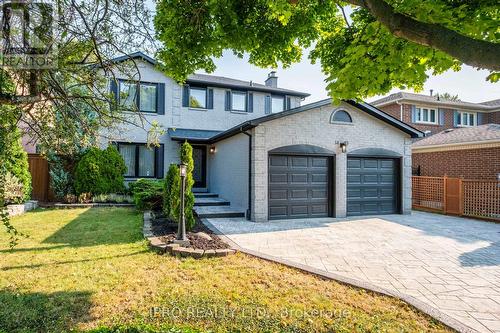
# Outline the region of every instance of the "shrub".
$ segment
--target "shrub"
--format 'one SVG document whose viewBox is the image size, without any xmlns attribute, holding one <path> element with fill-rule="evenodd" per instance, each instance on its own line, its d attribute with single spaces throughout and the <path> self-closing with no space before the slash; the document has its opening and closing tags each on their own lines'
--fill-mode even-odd
<svg viewBox="0 0 500 333">
<path fill-rule="evenodd" d="M 92 200 L 92 194 L 90 193 L 81 193 L 78 197 L 78 202 L 81 203 L 90 203 Z"/>
<path fill-rule="evenodd" d="M 174 164 L 171 164 L 168 171 L 166 175 L 164 187 L 163 202 L 163 210 L 165 215 L 170 218 L 172 213 L 172 207 L 175 207 L 175 203 L 173 199 L 172 192 L 179 191 L 179 185 L 178 187 L 180 181 L 179 170 L 178 166 Z M 174 184 L 178 184 L 176 188 L 174 188 Z"/>
<path fill-rule="evenodd" d="M 22 203 L 25 196 L 24 191 L 23 185 L 18 178 L 11 173 L 7 172 L 5 177 L 4 186 L 4 199 L 5 204 L 17 204 Z"/>
<path fill-rule="evenodd" d="M 75 175 L 75 192 L 78 194 L 88 192 L 96 194 L 119 192 L 124 191 L 124 174 L 126 171 L 126 167 L 122 157 L 114 146 L 110 145 L 104 151 L 97 148 L 91 148 L 86 151 L 76 166 Z"/>
<path fill-rule="evenodd" d="M 23 187 L 23 198 L 21 201 L 29 200 L 31 196 L 31 175 L 29 171 L 28 157 L 26 152 L 24 150 L 21 141 L 21 131 L 16 127 L 11 134 L 7 136 L 8 143 L 5 144 L 6 151 L 4 156 L 6 157 L 4 163 L 6 170 L 16 177 Z"/>
<path fill-rule="evenodd" d="M 129 195 L 110 193 L 112 194 L 100 194 L 92 197 L 92 202 L 97 203 L 134 203 L 134 199 L 130 196 Z"/>
<path fill-rule="evenodd" d="M 193 212 L 194 202 L 195 198 L 192 192 L 192 187 L 194 184 L 194 180 L 192 174 L 194 167 L 194 161 L 192 157 L 192 146 L 186 142 L 181 146 L 180 157 L 182 163 L 186 164 L 187 168 L 185 191 L 184 195 L 185 201 L 185 205 L 184 210 L 186 226 L 188 230 L 195 226 L 195 220 Z M 178 167 L 171 165 L 167 174 L 164 195 L 164 211 L 169 218 L 174 221 L 178 221 L 180 216 L 180 179 Z"/>
<path fill-rule="evenodd" d="M 162 210 L 163 196 L 164 182 L 161 180 L 140 179 L 135 182 L 129 184 L 129 188 L 133 195 L 134 201 L 138 209 L 143 210 Z"/>
<path fill-rule="evenodd" d="M 72 194 L 66 194 L 63 199 L 64 202 L 70 204 L 76 203 L 78 199 L 78 197 L 76 195 Z"/>
<path fill-rule="evenodd" d="M 50 176 L 51 187 L 53 191 L 56 198 L 61 200 L 68 194 L 73 194 L 73 179 L 70 172 L 65 171 L 61 164 L 57 163 L 52 166 L 49 172 Z"/>
</svg>

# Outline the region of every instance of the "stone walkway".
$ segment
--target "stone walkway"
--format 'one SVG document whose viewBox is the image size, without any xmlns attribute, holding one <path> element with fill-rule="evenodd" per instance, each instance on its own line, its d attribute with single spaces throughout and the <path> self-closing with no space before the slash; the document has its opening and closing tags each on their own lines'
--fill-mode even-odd
<svg viewBox="0 0 500 333">
<path fill-rule="evenodd" d="M 367 282 L 391 291 L 395 291 L 412 296 L 479 332 L 491 332 L 500 333 L 500 224 L 414 211 L 412 215 L 392 215 L 376 217 L 336 219 L 332 218 L 276 221 L 265 223 L 251 223 L 240 218 L 207 220 L 241 247 L 354 279 Z"/>
</svg>

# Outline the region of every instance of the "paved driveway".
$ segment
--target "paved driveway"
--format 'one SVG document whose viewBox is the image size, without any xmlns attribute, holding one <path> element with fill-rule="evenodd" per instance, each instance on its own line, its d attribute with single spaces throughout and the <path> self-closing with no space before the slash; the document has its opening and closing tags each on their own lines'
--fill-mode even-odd
<svg viewBox="0 0 500 333">
<path fill-rule="evenodd" d="M 377 217 L 334 219 L 287 220 L 262 223 L 254 223 L 238 219 L 207 219 L 216 227 L 241 247 L 359 280 L 390 290 L 410 295 L 438 309 L 455 319 L 480 332 L 500 332 L 500 224 L 419 212 L 415 212 L 411 215 L 392 215 Z"/>
</svg>

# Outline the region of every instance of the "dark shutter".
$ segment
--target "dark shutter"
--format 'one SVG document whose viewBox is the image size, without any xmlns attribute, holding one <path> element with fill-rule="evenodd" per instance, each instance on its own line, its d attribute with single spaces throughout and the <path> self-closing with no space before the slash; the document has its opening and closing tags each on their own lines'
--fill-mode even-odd
<svg viewBox="0 0 500 333">
<path fill-rule="evenodd" d="M 157 111 L 159 115 L 164 115 L 165 113 L 165 84 L 163 83 L 158 83 L 157 86 Z"/>
<path fill-rule="evenodd" d="M 213 104 L 214 94 L 213 89 L 209 89 L 211 88 L 207 89 L 207 109 L 213 109 Z"/>
<path fill-rule="evenodd" d="M 266 97 L 265 95 L 265 114 L 270 114 L 271 112 L 271 96 L 267 95 Z"/>
<path fill-rule="evenodd" d="M 109 105 L 112 107 L 114 102 L 117 106 L 118 102 L 118 84 L 117 80 L 113 79 L 111 79 L 110 82 L 110 91 L 112 95 L 112 103 Z"/>
<path fill-rule="evenodd" d="M 231 101 L 231 97 L 232 97 L 230 89 L 225 92 L 225 110 L 227 111 L 231 111 L 232 102 Z"/>
<path fill-rule="evenodd" d="M 417 119 L 416 109 L 415 105 L 411 105 L 411 119 L 412 123 L 416 123 Z"/>
<path fill-rule="evenodd" d="M 189 89 L 189 85 L 184 85 L 183 87 L 182 104 L 183 107 L 189 107 Z"/>
<path fill-rule="evenodd" d="M 164 144 L 160 144 L 160 146 L 159 147 L 155 147 L 155 160 L 156 158 L 155 165 L 155 172 L 156 178 L 161 179 L 164 177 Z"/>
<path fill-rule="evenodd" d="M 286 106 L 285 110 L 287 110 L 291 109 L 291 98 L 288 96 L 286 96 Z"/>
<path fill-rule="evenodd" d="M 453 114 L 453 126 L 456 127 L 457 127 L 459 121 L 458 120 L 459 116 L 460 118 L 460 113 L 459 115 L 458 111 L 455 110 Z"/>
<path fill-rule="evenodd" d="M 445 110 L 439 109 L 438 108 L 439 120 L 439 125 L 444 125 L 445 121 Z"/>
<path fill-rule="evenodd" d="M 247 112 L 253 112 L 253 94 L 252 92 L 248 92 L 247 95 Z"/>
<path fill-rule="evenodd" d="M 287 100 L 286 96 L 283 96 L 283 110 L 287 110 Z"/>
<path fill-rule="evenodd" d="M 483 123 L 483 118 L 484 114 L 482 113 L 477 113 L 476 116 L 476 125 L 482 125 Z"/>
</svg>

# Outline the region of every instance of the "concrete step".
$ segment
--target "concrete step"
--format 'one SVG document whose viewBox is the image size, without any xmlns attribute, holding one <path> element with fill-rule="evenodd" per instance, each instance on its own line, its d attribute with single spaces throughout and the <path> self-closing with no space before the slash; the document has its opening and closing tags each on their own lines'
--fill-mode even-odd
<svg viewBox="0 0 500 333">
<path fill-rule="evenodd" d="M 197 198 L 217 198 L 219 195 L 215 193 L 203 192 L 193 192 L 196 199 Z"/>
<path fill-rule="evenodd" d="M 230 206 L 194 206 L 194 210 L 198 217 L 203 218 L 223 218 L 240 217 L 244 217 L 245 213 L 240 210 Z"/>
<path fill-rule="evenodd" d="M 193 187 L 192 190 L 193 193 L 207 193 L 208 191 L 208 189 L 206 188 L 197 188 Z"/>
<path fill-rule="evenodd" d="M 225 200 L 225 199 L 215 197 L 195 197 L 195 201 L 194 206 L 229 206 L 230 202 Z"/>
</svg>

